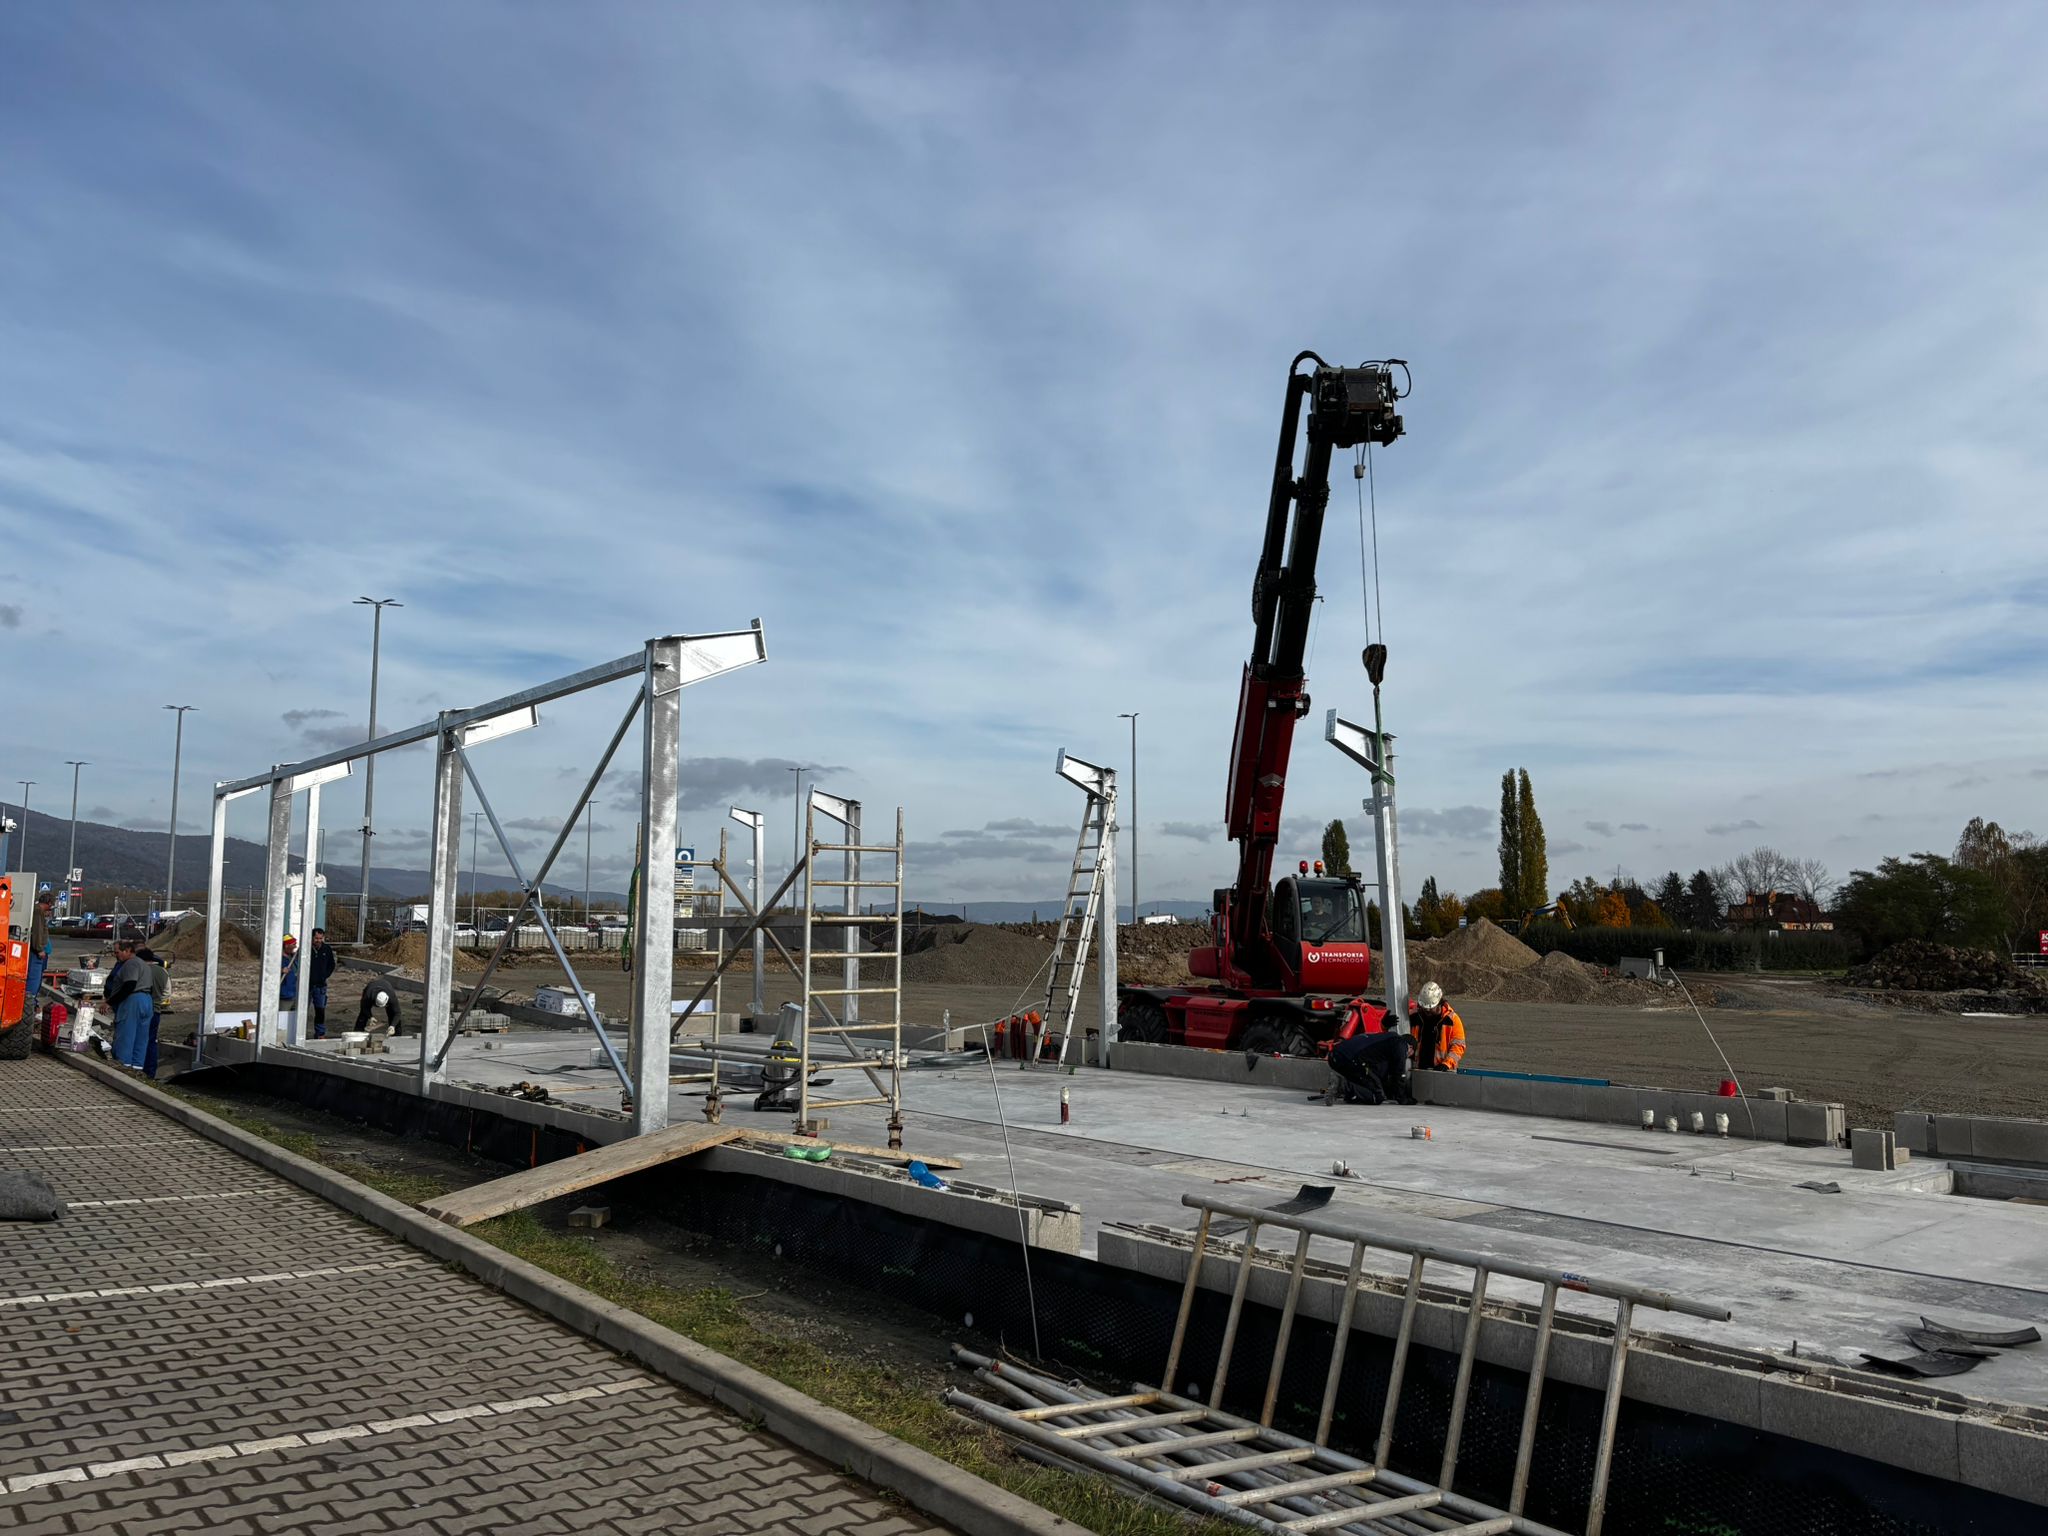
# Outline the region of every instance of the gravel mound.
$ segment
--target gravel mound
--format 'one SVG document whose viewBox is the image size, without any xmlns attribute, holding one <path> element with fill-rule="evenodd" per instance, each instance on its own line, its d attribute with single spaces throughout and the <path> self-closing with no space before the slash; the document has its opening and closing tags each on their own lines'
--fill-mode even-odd
<svg viewBox="0 0 2048 1536">
<path fill-rule="evenodd" d="M 904 982 L 1022 987 L 1034 979 L 1051 958 L 1051 939 L 990 925 L 963 923 L 928 929 L 919 938 L 919 949 L 904 956 L 902 972 Z"/>
<path fill-rule="evenodd" d="M 1991 951 L 1950 947 L 1917 940 L 1906 940 L 1885 948 L 1864 965 L 1849 971 L 1845 981 L 1853 987 L 1939 992 L 1966 990 L 2007 991 L 2048 990 L 2044 983 Z"/>
<path fill-rule="evenodd" d="M 1538 965 L 1541 958 L 1537 952 L 1483 917 L 1433 943 L 1431 953 L 1433 958 L 1509 971 L 1524 970 Z"/>
<path fill-rule="evenodd" d="M 206 954 L 204 913 L 187 914 L 146 942 L 160 958 L 183 960 L 203 960 Z M 221 929 L 220 954 L 222 961 L 260 959 L 260 943 L 238 925 L 224 921 Z"/>
<path fill-rule="evenodd" d="M 427 955 L 427 939 L 424 932 L 413 931 L 392 939 L 365 952 L 363 957 L 417 971 L 423 976 Z M 455 952 L 455 967 L 457 971 L 475 972 L 484 969 L 485 961 L 459 948 Z"/>
</svg>

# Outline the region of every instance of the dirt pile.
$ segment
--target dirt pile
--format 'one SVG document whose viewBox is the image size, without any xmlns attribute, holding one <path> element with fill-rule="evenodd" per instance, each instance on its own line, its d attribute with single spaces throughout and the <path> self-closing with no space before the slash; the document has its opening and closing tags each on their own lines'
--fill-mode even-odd
<svg viewBox="0 0 2048 1536">
<path fill-rule="evenodd" d="M 1886 948 L 1864 965 L 1851 970 L 1845 979 L 1851 987 L 1940 992 L 1967 990 L 1998 991 L 2048 991 L 2048 983 L 2012 965 L 2008 960 L 1990 951 L 1952 947 L 1908 939 Z"/>
<path fill-rule="evenodd" d="M 428 952 L 426 933 L 415 930 L 366 951 L 363 958 L 390 964 L 423 974 Z M 459 948 L 455 952 L 455 967 L 458 972 L 475 972 L 484 969 L 486 961 Z"/>
<path fill-rule="evenodd" d="M 1434 942 L 1430 947 L 1431 956 L 1439 961 L 1478 966 L 1507 971 L 1519 971 L 1538 966 L 1543 956 L 1483 917 Z"/>
<path fill-rule="evenodd" d="M 905 954 L 901 969 L 905 983 L 1023 987 L 1048 966 L 1053 947 L 1051 937 L 988 925 L 965 923 L 928 928 L 917 937 L 918 948 Z"/>
<path fill-rule="evenodd" d="M 148 941 L 149 947 L 161 958 L 177 960 L 204 960 L 206 952 L 205 914 L 195 912 L 184 915 Z M 223 921 L 220 939 L 220 956 L 223 962 L 260 959 L 260 942 L 235 923 Z"/>
</svg>

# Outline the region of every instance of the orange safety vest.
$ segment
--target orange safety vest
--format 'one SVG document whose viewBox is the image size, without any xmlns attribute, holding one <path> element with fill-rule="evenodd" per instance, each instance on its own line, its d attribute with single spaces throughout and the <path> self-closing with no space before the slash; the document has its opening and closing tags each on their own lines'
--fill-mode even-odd
<svg viewBox="0 0 2048 1536">
<path fill-rule="evenodd" d="M 1466 1034 L 1462 1020 L 1453 1008 L 1446 1004 L 1441 1009 L 1441 1019 L 1437 1029 L 1434 1064 L 1437 1068 L 1456 1071 L 1466 1050 Z M 1411 1025 L 1417 1025 L 1421 1015 L 1419 1008 L 1411 1016 Z"/>
</svg>

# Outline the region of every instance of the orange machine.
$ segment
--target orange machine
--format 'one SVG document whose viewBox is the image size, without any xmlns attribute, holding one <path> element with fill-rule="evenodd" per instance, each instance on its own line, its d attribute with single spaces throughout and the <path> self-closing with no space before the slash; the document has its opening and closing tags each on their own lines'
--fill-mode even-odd
<svg viewBox="0 0 2048 1536">
<path fill-rule="evenodd" d="M 0 875 L 0 937 L 5 939 L 4 957 L 0 957 L 0 1031 L 20 1023 L 25 1013 L 29 947 L 26 934 L 18 938 L 12 933 L 12 881 Z"/>
</svg>

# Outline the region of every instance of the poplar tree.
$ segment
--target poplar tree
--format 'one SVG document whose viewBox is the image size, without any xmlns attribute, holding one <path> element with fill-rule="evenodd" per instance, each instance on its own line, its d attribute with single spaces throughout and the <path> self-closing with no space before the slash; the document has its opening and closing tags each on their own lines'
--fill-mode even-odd
<svg viewBox="0 0 2048 1536">
<path fill-rule="evenodd" d="M 1520 771 L 1518 793 L 1518 855 L 1522 885 L 1524 911 L 1549 903 L 1547 851 L 1544 830 L 1535 805 L 1529 773 L 1524 768 Z"/>
<path fill-rule="evenodd" d="M 1347 831 L 1342 819 L 1333 819 L 1325 827 L 1322 838 L 1322 856 L 1326 873 L 1335 876 L 1349 876 L 1353 871 L 1350 859 Z"/>
<path fill-rule="evenodd" d="M 1518 918 L 1533 904 L 1524 899 L 1521 822 L 1515 775 L 1511 769 L 1503 775 L 1500 808 L 1500 828 L 1499 851 L 1500 875 L 1499 887 L 1509 916 Z"/>
</svg>

